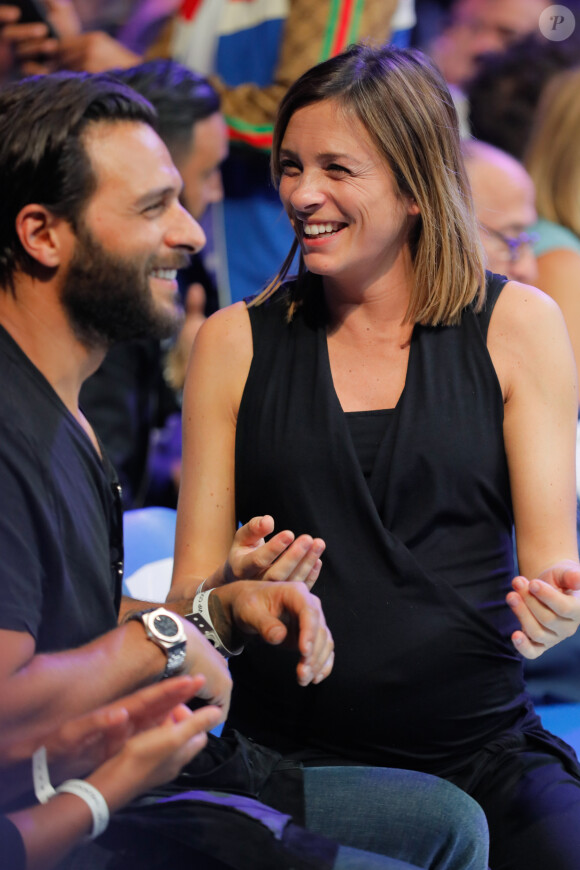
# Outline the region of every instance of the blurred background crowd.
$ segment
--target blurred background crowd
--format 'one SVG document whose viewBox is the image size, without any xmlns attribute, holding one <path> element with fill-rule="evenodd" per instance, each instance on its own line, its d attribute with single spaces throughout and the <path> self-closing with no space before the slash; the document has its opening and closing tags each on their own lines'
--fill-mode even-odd
<svg viewBox="0 0 580 870">
<path fill-rule="evenodd" d="M 580 273 L 580 158 L 575 147 L 580 114 L 574 68 L 580 61 L 580 28 L 573 26 L 580 10 L 578 0 L 569 0 L 566 20 L 551 19 L 547 0 L 383 0 L 353 4 L 368 17 L 368 34 L 344 18 L 342 4 L 318 3 L 315 11 L 305 0 L 230 2 L 222 0 L 37 0 L 39 22 L 23 23 L 17 7 L 0 3 L 0 80 L 66 68 L 92 72 L 138 68 L 129 81 L 153 101 L 178 140 L 170 149 L 184 179 L 188 208 L 203 225 L 209 243 L 182 278 L 180 290 L 186 316 L 180 336 L 169 348 L 146 342 L 115 350 L 84 391 L 84 403 L 121 475 L 126 509 L 151 504 L 176 506 L 180 464 L 179 400 L 189 349 L 201 320 L 220 307 L 256 293 L 266 285 L 290 249 L 292 235 L 269 177 L 269 149 L 275 109 L 288 84 L 312 64 L 356 39 L 378 35 L 396 44 L 420 48 L 434 59 L 451 87 L 465 139 L 475 138 L 506 153 L 473 150 L 467 155 L 481 213 L 481 228 L 491 270 L 535 284 L 555 298 L 562 308 L 576 353 L 580 355 L 580 306 L 576 283 Z M 147 74 L 140 65 L 161 58 L 172 60 L 164 69 L 154 62 Z"/>
</svg>

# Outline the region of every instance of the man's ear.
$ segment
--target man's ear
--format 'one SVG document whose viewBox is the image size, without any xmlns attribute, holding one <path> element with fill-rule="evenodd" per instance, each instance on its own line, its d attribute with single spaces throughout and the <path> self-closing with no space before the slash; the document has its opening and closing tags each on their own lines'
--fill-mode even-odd
<svg viewBox="0 0 580 870">
<path fill-rule="evenodd" d="M 61 264 L 63 239 L 61 237 L 64 221 L 45 207 L 39 204 L 31 203 L 23 207 L 17 216 L 15 224 L 16 232 L 25 251 L 35 260 L 42 265 L 49 268 L 56 268 Z"/>
</svg>

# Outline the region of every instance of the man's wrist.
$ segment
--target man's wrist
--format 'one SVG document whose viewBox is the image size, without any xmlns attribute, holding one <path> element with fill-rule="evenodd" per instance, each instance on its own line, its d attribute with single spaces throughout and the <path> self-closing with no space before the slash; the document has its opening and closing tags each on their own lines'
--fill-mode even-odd
<svg viewBox="0 0 580 870">
<path fill-rule="evenodd" d="M 227 620 L 219 598 L 213 589 L 205 591 L 198 591 L 193 600 L 190 613 L 185 616 L 225 658 L 242 653 L 243 645 L 232 626 Z"/>
<path fill-rule="evenodd" d="M 222 599 L 223 592 L 221 587 L 218 587 L 208 599 L 208 603 L 210 615 L 212 622 L 221 636 L 226 638 L 228 646 L 235 649 L 239 648 L 240 653 L 243 649 L 246 638 L 238 628 L 233 617 L 233 611 L 231 607 L 225 608 Z"/>
<path fill-rule="evenodd" d="M 138 621 L 143 625 L 147 638 L 160 648 L 166 654 L 166 666 L 161 678 L 166 678 L 181 673 L 184 668 L 186 659 L 186 648 L 187 640 L 183 625 L 179 617 L 165 608 L 159 606 L 140 611 L 130 612 L 127 617 L 128 621 Z"/>
<path fill-rule="evenodd" d="M 90 840 L 97 838 L 105 831 L 108 825 L 110 816 L 109 808 L 105 799 L 99 790 L 93 785 L 85 780 L 75 779 L 71 779 L 66 781 L 57 787 L 56 794 L 67 793 L 75 795 L 82 800 L 89 808 L 92 818 L 92 829 L 87 839 Z"/>
</svg>

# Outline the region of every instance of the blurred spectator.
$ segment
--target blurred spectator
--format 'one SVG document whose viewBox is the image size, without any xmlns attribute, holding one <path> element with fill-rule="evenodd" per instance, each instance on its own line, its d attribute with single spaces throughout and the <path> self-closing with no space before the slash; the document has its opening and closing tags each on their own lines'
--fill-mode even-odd
<svg viewBox="0 0 580 870">
<path fill-rule="evenodd" d="M 519 40 L 533 34 L 545 42 L 550 41 L 540 35 L 539 24 L 541 14 L 550 4 L 549 0 L 455 0 L 450 9 L 449 25 L 428 44 L 426 49 L 442 71 L 449 85 L 460 118 L 460 133 L 465 137 L 472 131 L 479 138 L 504 147 L 486 134 L 482 128 L 471 131 L 469 117 L 470 109 L 466 89 L 489 53 L 501 55 Z M 488 93 L 483 98 L 482 111 L 494 111 L 493 100 Z M 577 6 L 577 0 L 572 0 L 568 5 Z M 506 123 L 510 125 L 510 119 L 506 118 Z"/>
<path fill-rule="evenodd" d="M 178 7 L 179 0 L 110 0 L 102 3 L 92 0 L 46 0 L 43 4 L 49 20 L 59 39 L 47 39 L 47 29 L 41 24 L 26 25 L 18 24 L 19 8 L 6 3 L 0 6 L 0 25 L 4 24 L 0 37 L 0 47 L 4 55 L 11 47 L 15 52 L 9 63 L 22 73 L 29 74 L 51 71 L 58 68 L 79 69 L 95 72 L 106 70 L 116 66 L 126 67 L 139 63 Z"/>
<path fill-rule="evenodd" d="M 565 317 L 578 366 L 580 362 L 580 153 L 578 145 L 580 138 L 580 67 L 554 75 L 543 92 L 526 151 L 525 164 L 536 186 L 536 203 L 539 219 L 535 229 L 539 235 L 536 251 L 538 259 L 538 286 L 557 301 Z"/>
<path fill-rule="evenodd" d="M 121 479 L 124 509 L 150 504 L 176 506 L 181 450 L 180 412 L 175 392 L 169 388 L 163 376 L 163 353 L 158 341 L 143 339 L 117 345 L 110 350 L 98 371 L 84 383 L 81 393 L 81 401 L 84 411 L 104 444 Z M 182 202 L 191 214 L 199 221 L 210 203 L 219 201 L 223 195 L 220 166 L 228 151 L 226 126 L 220 111 L 219 96 L 206 78 L 172 61 L 158 60 L 117 72 L 117 76 L 146 97 L 154 106 L 158 115 L 158 131 L 167 146 L 184 182 Z M 209 276 L 205 274 L 205 288 L 197 279 L 204 266 L 195 264 L 180 275 L 187 325 L 172 354 L 184 356 L 205 314 L 217 309 L 217 294 Z M 151 456 L 152 433 L 159 430 L 154 440 L 158 447 Z"/>
<path fill-rule="evenodd" d="M 158 17 L 167 9 L 169 15 L 176 10 L 180 0 L 73 0 L 73 4 L 78 15 L 83 30 L 102 30 L 114 36 L 120 37 L 124 28 L 130 26 L 135 19 Z M 58 0 L 44 0 L 44 4 L 49 10 L 58 4 Z"/>
<path fill-rule="evenodd" d="M 508 152 L 518 160 L 522 160 L 542 90 L 550 78 L 557 73 L 580 63 L 580 20 L 576 29 L 570 38 L 562 41 L 550 41 L 535 33 L 511 45 L 507 51 L 488 55 L 481 59 L 475 76 L 465 88 L 469 104 L 469 124 L 473 136 Z"/>
<path fill-rule="evenodd" d="M 550 4 L 549 0 L 456 0 L 450 11 L 450 24 L 428 45 L 428 51 L 441 70 L 448 84 L 463 87 L 476 72 L 479 59 L 486 53 L 503 51 L 520 38 L 537 30 L 540 14 Z"/>
<path fill-rule="evenodd" d="M 529 231 L 536 218 L 534 185 L 524 167 L 510 155 L 488 144 L 474 140 L 463 141 L 462 151 L 474 200 L 476 215 L 486 256 L 486 266 L 493 272 L 505 275 L 512 280 L 534 284 L 537 278 L 537 267 L 532 245 L 535 238 Z"/>
</svg>

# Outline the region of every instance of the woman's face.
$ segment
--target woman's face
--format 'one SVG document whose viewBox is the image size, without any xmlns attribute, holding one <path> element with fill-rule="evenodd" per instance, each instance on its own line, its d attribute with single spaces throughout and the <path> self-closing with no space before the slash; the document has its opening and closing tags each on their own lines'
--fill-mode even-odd
<svg viewBox="0 0 580 870">
<path fill-rule="evenodd" d="M 350 116 L 333 100 L 326 100 L 299 109 L 291 118 L 281 144 L 280 159 L 281 172 L 280 196 L 301 246 L 306 266 L 311 272 L 346 282 L 355 282 L 362 288 L 387 274 L 403 255 L 406 248 L 411 215 L 419 214 L 415 202 L 397 193 L 391 170 L 370 139 L 366 130 L 357 118 Z"/>
</svg>

